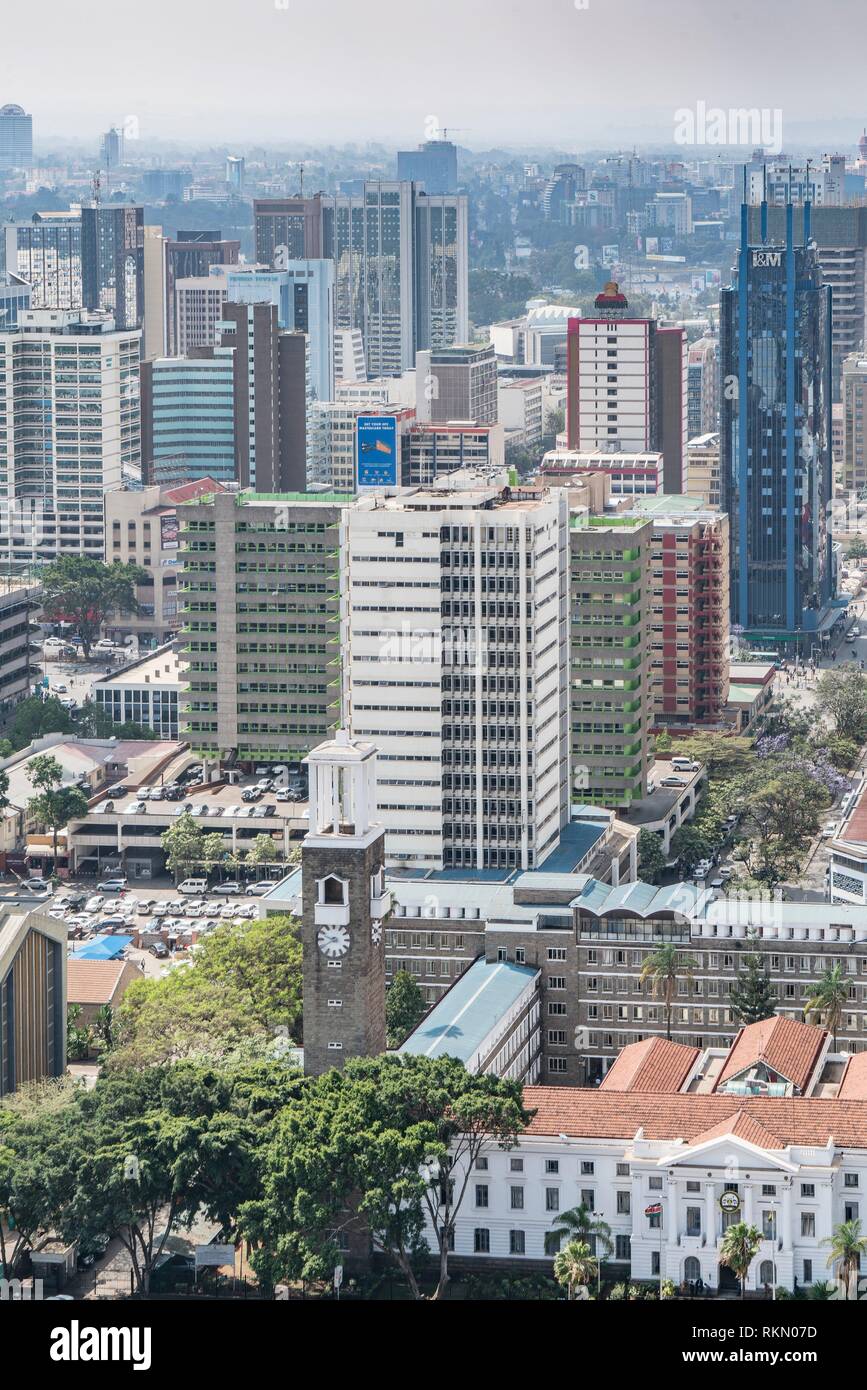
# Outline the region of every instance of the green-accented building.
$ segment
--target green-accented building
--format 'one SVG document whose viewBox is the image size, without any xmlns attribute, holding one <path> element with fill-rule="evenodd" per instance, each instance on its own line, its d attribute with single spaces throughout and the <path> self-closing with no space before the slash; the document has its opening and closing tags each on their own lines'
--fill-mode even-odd
<svg viewBox="0 0 867 1390">
<path fill-rule="evenodd" d="M 204 498 L 178 508 L 182 568 L 179 581 L 181 689 L 181 735 L 206 760 L 244 764 L 298 761 L 339 728 L 341 707 L 339 542 L 341 510 L 352 498 L 335 494 L 260 495 L 244 492 Z"/>
<path fill-rule="evenodd" d="M 647 792 L 649 700 L 647 634 L 652 524 L 641 517 L 595 517 L 584 512 L 573 512 L 570 521 L 571 603 L 570 621 L 572 803 L 626 809 Z"/>
</svg>

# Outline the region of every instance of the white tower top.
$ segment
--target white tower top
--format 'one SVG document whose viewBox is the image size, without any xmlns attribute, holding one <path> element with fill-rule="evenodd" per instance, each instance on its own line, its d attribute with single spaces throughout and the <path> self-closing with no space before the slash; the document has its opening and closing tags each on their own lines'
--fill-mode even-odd
<svg viewBox="0 0 867 1390">
<path fill-rule="evenodd" d="M 304 761 L 309 769 L 310 797 L 310 830 L 308 838 L 325 836 L 360 841 L 368 838 L 371 830 L 379 831 L 382 827 L 377 823 L 376 764 L 377 745 L 351 739 L 346 730 L 339 730 L 334 739 L 316 747 Z"/>
</svg>

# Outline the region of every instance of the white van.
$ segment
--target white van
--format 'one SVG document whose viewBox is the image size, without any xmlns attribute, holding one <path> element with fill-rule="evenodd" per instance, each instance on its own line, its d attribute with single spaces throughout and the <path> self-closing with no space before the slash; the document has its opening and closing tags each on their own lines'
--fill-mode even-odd
<svg viewBox="0 0 867 1390">
<path fill-rule="evenodd" d="M 182 894 L 190 896 L 199 896 L 207 891 L 208 887 L 208 880 L 205 878 L 191 878 L 180 884 L 177 891 Z"/>
</svg>

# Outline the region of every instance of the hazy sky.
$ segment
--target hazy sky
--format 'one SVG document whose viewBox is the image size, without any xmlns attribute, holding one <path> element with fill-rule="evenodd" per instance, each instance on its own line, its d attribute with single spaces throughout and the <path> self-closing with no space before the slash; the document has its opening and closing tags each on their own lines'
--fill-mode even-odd
<svg viewBox="0 0 867 1390">
<path fill-rule="evenodd" d="M 134 114 L 143 138 L 239 141 L 421 142 L 429 115 L 456 131 L 455 139 L 473 148 L 546 142 L 565 149 L 671 139 L 674 111 L 702 100 L 710 105 L 782 108 L 789 147 L 814 120 L 816 141 L 852 130 L 853 143 L 867 114 L 863 42 L 865 0 L 593 0 L 308 0 L 43 0 L 17 35 L 4 23 L 0 57 L 0 102 L 17 101 L 33 113 L 37 145 L 53 136 L 88 137 Z"/>
</svg>

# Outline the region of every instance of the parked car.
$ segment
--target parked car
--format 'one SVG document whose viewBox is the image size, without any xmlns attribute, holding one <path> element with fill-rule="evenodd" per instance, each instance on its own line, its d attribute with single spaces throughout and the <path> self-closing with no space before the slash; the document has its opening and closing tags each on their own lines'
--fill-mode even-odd
<svg viewBox="0 0 867 1390">
<path fill-rule="evenodd" d="M 63 897 L 60 901 L 60 905 L 72 911 L 76 911 L 83 907 L 87 900 L 87 895 L 83 893 L 72 893 Z"/>
<path fill-rule="evenodd" d="M 163 959 L 168 957 L 169 953 L 167 946 L 163 941 L 156 941 L 148 948 L 153 955 L 158 958 Z"/>
<path fill-rule="evenodd" d="M 149 800 L 154 801 L 161 801 L 165 799 L 165 793 L 163 787 L 157 786 L 152 788 L 151 787 Z"/>
<path fill-rule="evenodd" d="M 840 823 L 836 822 L 831 822 L 826 824 L 821 833 L 821 838 L 827 840 L 836 838 L 840 830 Z"/>
<path fill-rule="evenodd" d="M 184 787 L 180 785 L 170 785 L 164 789 L 166 799 L 173 802 L 183 800 L 186 795 L 186 791 Z"/>
<path fill-rule="evenodd" d="M 92 913 L 98 912 L 103 906 L 106 899 L 102 896 L 98 894 L 90 897 L 87 901 L 85 907 L 85 912 Z"/>
<path fill-rule="evenodd" d="M 154 917 L 163 918 L 169 915 L 170 909 L 169 903 L 164 901 L 159 901 L 153 906 L 152 914 Z"/>
<path fill-rule="evenodd" d="M 242 792 L 242 801 L 246 803 L 251 803 L 259 801 L 264 793 L 257 787 L 253 787 Z"/>
<path fill-rule="evenodd" d="M 687 781 L 681 777 L 669 776 L 661 781 L 660 786 L 664 788 L 673 789 L 682 789 L 688 785 Z"/>
<path fill-rule="evenodd" d="M 262 896 L 268 893 L 275 885 L 274 881 L 264 880 L 247 885 L 245 890 L 247 894 L 254 896 Z"/>
<path fill-rule="evenodd" d="M 22 886 L 31 892 L 49 892 L 51 888 L 51 884 L 40 876 L 31 876 L 23 882 Z"/>
<path fill-rule="evenodd" d="M 238 896 L 242 893 L 239 883 L 227 882 L 216 886 L 211 890 L 214 896 Z"/>
<path fill-rule="evenodd" d="M 119 876 L 101 881 L 96 885 L 101 893 L 117 893 L 126 892 L 128 885 L 128 881 L 126 877 Z"/>
</svg>

